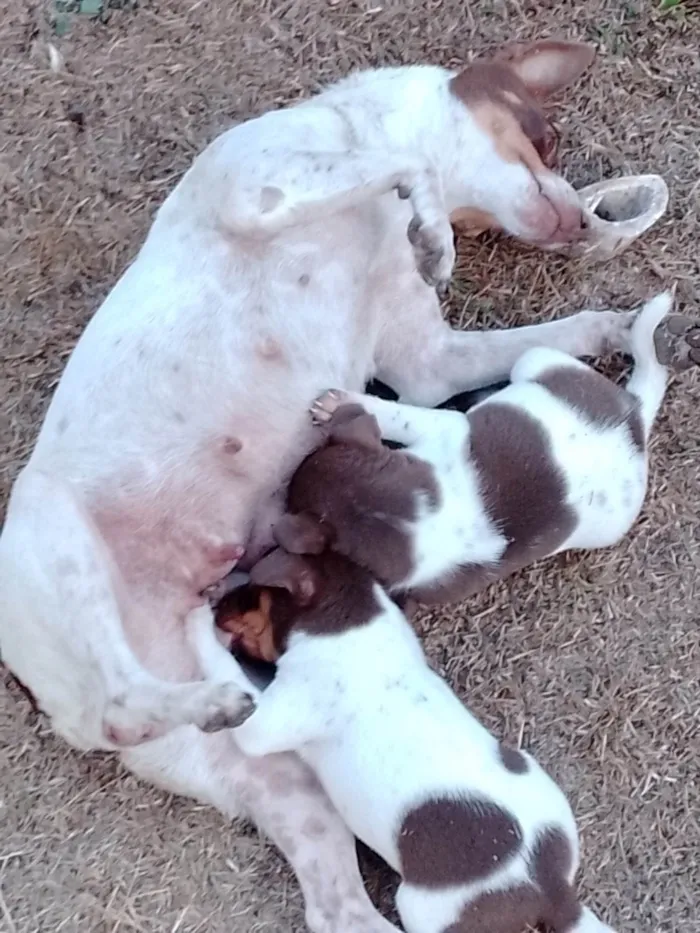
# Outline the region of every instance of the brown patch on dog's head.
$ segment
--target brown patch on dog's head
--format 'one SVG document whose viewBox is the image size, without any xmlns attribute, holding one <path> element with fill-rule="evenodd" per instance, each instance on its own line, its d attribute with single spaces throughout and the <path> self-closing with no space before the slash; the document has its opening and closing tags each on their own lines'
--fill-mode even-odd
<svg viewBox="0 0 700 933">
<path fill-rule="evenodd" d="M 396 586 L 410 575 L 414 565 L 413 544 L 410 522 L 416 518 L 421 505 L 436 506 L 439 496 L 432 467 L 404 452 L 390 450 L 382 446 L 377 420 L 358 405 L 344 405 L 337 410 L 328 427 L 328 444 L 307 457 L 293 477 L 287 494 L 290 511 L 310 513 L 333 531 L 332 549 L 368 569 L 377 581 L 388 587 Z"/>
<path fill-rule="evenodd" d="M 270 593 L 261 587 L 246 585 L 235 590 L 225 596 L 215 609 L 215 620 L 219 627 L 232 635 L 232 650 L 240 651 L 252 658 L 270 663 L 275 663 L 284 650 L 289 624 L 285 626 L 283 617 L 279 617 L 274 625 L 272 619 L 272 599 Z"/>
<path fill-rule="evenodd" d="M 477 125 L 491 140 L 503 168 L 493 167 L 494 179 L 502 176 L 501 189 L 504 198 L 520 202 L 519 213 L 509 221 L 517 228 L 509 231 L 525 238 L 545 241 L 558 231 L 566 240 L 583 235 L 584 219 L 574 193 L 561 179 L 555 183 L 551 171 L 556 163 L 558 148 L 558 133 L 540 103 L 549 95 L 570 84 L 591 64 L 595 56 L 595 48 L 582 43 L 544 40 L 537 42 L 507 46 L 489 59 L 477 59 L 453 78 L 450 85 L 451 91 L 467 108 Z M 451 220 L 464 233 L 475 235 L 487 229 L 508 229 L 508 223 L 493 196 L 480 203 L 467 203 L 452 210 Z M 528 171 L 518 183 L 508 177 L 507 166 L 520 166 Z M 555 217 L 552 208 L 559 217 L 558 229 L 550 231 Z M 537 179 L 541 189 L 538 195 L 533 179 Z M 549 209 L 543 198 L 551 203 Z"/>
<path fill-rule="evenodd" d="M 346 558 L 326 549 L 334 533 L 330 527 L 309 512 L 284 515 L 274 527 L 273 534 L 279 546 L 264 556 L 250 570 L 250 585 L 235 590 L 222 600 L 216 610 L 217 625 L 234 635 L 234 646 L 254 658 L 274 663 L 286 649 L 291 628 L 315 635 L 336 634 L 370 621 L 380 609 L 374 590 L 374 580 L 369 572 Z"/>
<path fill-rule="evenodd" d="M 533 171 L 544 166 L 551 168 L 556 162 L 558 138 L 555 128 L 539 102 L 574 82 L 593 62 L 596 49 L 584 43 L 545 40 L 537 42 L 505 46 L 491 60 L 476 60 L 453 79 L 451 89 L 470 109 L 476 118 L 493 138 L 501 155 L 509 161 L 524 160 Z"/>
</svg>

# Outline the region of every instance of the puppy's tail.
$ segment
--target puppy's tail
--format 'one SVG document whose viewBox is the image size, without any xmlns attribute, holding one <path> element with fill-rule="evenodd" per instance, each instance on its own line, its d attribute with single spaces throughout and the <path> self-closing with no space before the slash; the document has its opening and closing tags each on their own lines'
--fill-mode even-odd
<svg viewBox="0 0 700 933">
<path fill-rule="evenodd" d="M 634 360 L 634 369 L 626 390 L 639 400 L 644 439 L 647 440 L 666 391 L 668 371 L 659 361 L 655 349 L 654 334 L 657 327 L 670 311 L 673 304 L 673 296 L 670 290 L 659 294 L 644 304 L 638 314 L 630 332 L 631 350 Z"/>
</svg>

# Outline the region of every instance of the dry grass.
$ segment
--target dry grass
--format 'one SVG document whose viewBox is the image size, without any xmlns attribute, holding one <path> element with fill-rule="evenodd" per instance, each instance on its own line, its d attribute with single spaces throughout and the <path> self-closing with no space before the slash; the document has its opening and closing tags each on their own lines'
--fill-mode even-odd
<svg viewBox="0 0 700 933">
<path fill-rule="evenodd" d="M 606 266 L 587 269 L 492 240 L 465 244 L 452 308 L 461 325 L 523 322 L 558 315 L 588 302 L 629 304 L 676 280 L 681 304 L 695 310 L 700 284 L 697 249 L 700 130 L 699 29 L 691 0 L 685 18 L 656 16 L 656 0 L 582 0 L 578 3 L 483 0 L 477 5 L 453 0 L 240 0 L 235 3 L 162 1 L 112 15 L 107 24 L 78 18 L 63 39 L 53 36 L 44 4 L 5 4 L 0 42 L 0 242 L 2 246 L 2 480 L 5 491 L 31 447 L 51 390 L 84 324 L 141 242 L 154 210 L 197 151 L 231 121 L 288 101 L 355 66 L 428 60 L 457 64 L 471 52 L 507 38 L 559 32 L 598 41 L 602 53 L 595 71 L 560 108 L 567 174 L 579 184 L 624 171 L 660 170 L 669 181 L 673 195 L 668 218 L 640 246 Z M 533 750 L 568 790 L 579 814 L 584 846 L 583 891 L 621 931 L 699 931 L 700 886 L 698 804 L 700 638 L 696 608 L 699 551 L 696 517 L 700 511 L 697 378 L 673 385 L 653 445 L 652 490 L 643 517 L 626 542 L 611 552 L 549 561 L 457 610 L 425 619 L 424 636 L 430 655 L 489 725 Z M 244 827 L 230 827 L 216 813 L 139 786 L 107 757 L 80 756 L 56 741 L 11 690 L 0 695 L 0 929 L 9 933 L 184 933 L 302 929 L 301 904 L 294 880 L 269 845 Z M 392 878 L 369 858 L 369 888 L 386 902 Z"/>
</svg>

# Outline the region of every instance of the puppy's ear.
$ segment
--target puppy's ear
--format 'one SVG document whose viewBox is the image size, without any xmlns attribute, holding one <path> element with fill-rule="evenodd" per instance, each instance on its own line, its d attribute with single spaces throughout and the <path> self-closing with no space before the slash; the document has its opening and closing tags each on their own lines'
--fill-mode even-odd
<svg viewBox="0 0 700 933">
<path fill-rule="evenodd" d="M 302 555 L 306 554 L 319 555 L 325 550 L 331 539 L 331 529 L 310 512 L 303 512 L 296 514 L 284 514 L 273 527 L 273 537 L 280 546 L 292 554 Z"/>
<path fill-rule="evenodd" d="M 337 409 L 330 424 L 329 438 L 330 442 L 348 444 L 374 450 L 381 448 L 381 434 L 378 423 L 375 417 L 366 412 L 362 406 L 354 404 L 347 404 Z"/>
<path fill-rule="evenodd" d="M 507 45 L 494 55 L 493 60 L 508 65 L 517 75 L 535 98 L 543 99 L 576 81 L 588 68 L 595 59 L 597 49 L 592 45 L 580 42 L 551 40 L 541 40 L 528 43 Z"/>
<path fill-rule="evenodd" d="M 298 607 L 306 607 L 312 604 L 318 591 L 318 578 L 311 564 L 301 556 L 288 553 L 281 548 L 277 548 L 259 561 L 250 572 L 251 583 L 257 586 L 287 590 Z"/>
</svg>

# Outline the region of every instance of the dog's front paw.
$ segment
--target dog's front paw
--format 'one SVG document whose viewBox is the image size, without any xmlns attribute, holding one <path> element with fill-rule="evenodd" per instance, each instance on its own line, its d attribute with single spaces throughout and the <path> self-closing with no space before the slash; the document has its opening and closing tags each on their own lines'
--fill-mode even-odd
<svg viewBox="0 0 700 933">
<path fill-rule="evenodd" d="M 211 709 L 206 712 L 196 724 L 205 734 L 238 727 L 252 715 L 256 708 L 255 699 L 249 694 L 242 691 L 233 683 L 221 684 L 221 694 L 212 705 Z"/>
<path fill-rule="evenodd" d="M 310 409 L 312 420 L 315 425 L 320 426 L 328 424 L 339 407 L 344 403 L 345 395 L 341 390 L 332 389 L 327 391 L 313 402 Z"/>
<path fill-rule="evenodd" d="M 654 334 L 654 340 L 657 357 L 660 363 L 677 372 L 684 371 L 696 366 L 700 368 L 700 320 L 681 314 L 671 314 L 658 325 Z"/>
<path fill-rule="evenodd" d="M 456 255 L 454 245 L 454 234 L 448 218 L 444 217 L 432 223 L 427 222 L 417 213 L 409 223 L 407 235 L 414 252 L 418 271 L 425 282 L 436 289 L 438 296 L 441 300 L 447 297 Z"/>
</svg>

